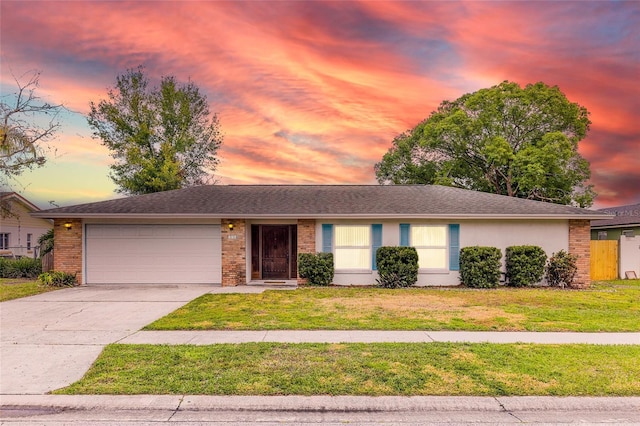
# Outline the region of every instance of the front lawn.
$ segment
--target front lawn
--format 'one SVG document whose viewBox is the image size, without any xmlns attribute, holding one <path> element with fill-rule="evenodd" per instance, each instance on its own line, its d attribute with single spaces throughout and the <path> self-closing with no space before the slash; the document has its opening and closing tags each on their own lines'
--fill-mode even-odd
<svg viewBox="0 0 640 426">
<path fill-rule="evenodd" d="M 413 343 L 341 344 L 302 344 L 246 343 L 205 346 L 130 345 L 116 344 L 108 345 L 82 380 L 53 393 L 64 394 L 193 394 L 216 395 L 466 395 L 489 396 L 517 395 L 582 396 L 640 396 L 640 346 L 497 344 Z"/>
<path fill-rule="evenodd" d="M 165 317 L 147 326 L 146 330 L 269 330 L 280 329 L 353 330 L 448 330 L 613 332 L 640 331 L 640 280 L 620 280 L 595 283 L 592 288 L 584 290 L 565 290 L 545 288 L 518 289 L 506 288 L 477 290 L 460 288 L 450 289 L 425 288 L 393 289 L 342 287 L 314 288 L 306 287 L 291 291 L 266 291 L 261 294 L 207 294 L 196 299 Z"/>
<path fill-rule="evenodd" d="M 54 287 L 46 287 L 39 285 L 36 280 L 24 279 L 16 279 L 0 278 L 0 302 L 20 298 L 34 295 L 54 290 L 57 289 Z"/>
</svg>

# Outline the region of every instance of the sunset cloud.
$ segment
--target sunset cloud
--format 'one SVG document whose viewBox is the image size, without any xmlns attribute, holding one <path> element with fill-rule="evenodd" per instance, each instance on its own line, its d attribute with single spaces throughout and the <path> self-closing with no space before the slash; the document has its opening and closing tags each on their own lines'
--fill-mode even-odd
<svg viewBox="0 0 640 426">
<path fill-rule="evenodd" d="M 11 73 L 42 69 L 41 90 L 54 102 L 62 102 L 71 110 L 55 145 L 63 155 L 58 163 L 21 179 L 31 190 L 37 187 L 41 193 L 64 184 L 70 193 L 57 196 L 64 201 L 111 194 L 114 188 L 104 176 L 111 158 L 105 148 L 93 138 L 84 118 L 91 101 L 103 100 L 118 74 L 143 63 L 153 82 L 168 74 L 183 80 L 192 79 L 208 97 L 212 111 L 218 114 L 225 138 L 216 175 L 221 183 L 375 183 L 373 168 L 390 146 L 394 136 L 416 125 L 446 100 L 509 80 L 523 85 L 539 81 L 558 86 L 569 98 L 591 111 L 592 129 L 579 150 L 592 164 L 592 182 L 600 195 L 598 206 L 640 202 L 640 124 L 637 116 L 640 109 L 640 2 L 413 2 L 391 1 L 308 2 L 288 1 L 269 2 L 207 1 L 178 2 L 72 1 L 23 2 L 5 1 L 0 4 L 2 61 L 0 80 L 4 95 L 12 83 Z M 74 194 L 73 168 L 80 173 L 97 173 L 91 190 L 79 185 Z"/>
</svg>

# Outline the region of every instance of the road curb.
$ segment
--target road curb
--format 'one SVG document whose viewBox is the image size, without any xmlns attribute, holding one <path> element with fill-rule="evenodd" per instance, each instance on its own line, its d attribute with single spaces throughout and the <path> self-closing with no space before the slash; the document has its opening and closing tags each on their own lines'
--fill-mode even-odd
<svg viewBox="0 0 640 426">
<path fill-rule="evenodd" d="M 563 411 L 613 412 L 617 411 L 640 412 L 640 397 L 492 397 L 415 396 L 411 397 L 391 396 L 372 397 L 368 396 L 215 396 L 191 395 L 0 395 L 0 407 L 5 410 L 25 408 L 44 408 L 62 410 L 105 410 L 112 411 L 135 410 L 200 411 L 263 411 L 327 412 L 438 412 L 475 411 L 479 412 L 520 411 L 536 412 L 547 411 L 554 412 Z"/>
</svg>

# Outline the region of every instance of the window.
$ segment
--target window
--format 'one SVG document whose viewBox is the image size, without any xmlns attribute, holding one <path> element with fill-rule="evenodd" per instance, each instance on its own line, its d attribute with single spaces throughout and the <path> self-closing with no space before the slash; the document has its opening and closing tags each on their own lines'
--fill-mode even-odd
<svg viewBox="0 0 640 426">
<path fill-rule="evenodd" d="M 354 269 L 367 270 L 371 268 L 371 227 L 368 225 L 337 225 L 335 227 L 334 238 L 335 244 L 334 259 L 335 269 Z"/>
<path fill-rule="evenodd" d="M 447 226 L 415 225 L 410 226 L 410 245 L 416 248 L 419 258 L 419 269 L 447 269 Z"/>
<path fill-rule="evenodd" d="M 634 230 L 623 230 L 622 233 L 623 236 L 628 237 L 634 237 Z"/>
<path fill-rule="evenodd" d="M 0 250 L 8 250 L 9 248 L 9 233 L 0 233 Z"/>
<path fill-rule="evenodd" d="M 607 231 L 598 231 L 597 238 L 598 236 L 598 240 L 606 240 L 607 238 Z"/>
<path fill-rule="evenodd" d="M 32 248 L 32 234 L 28 233 L 27 236 L 27 250 L 31 250 Z"/>
<path fill-rule="evenodd" d="M 377 269 L 375 258 L 376 251 L 382 244 L 382 224 L 352 225 L 344 225 L 322 224 L 322 252 L 329 252 L 334 254 L 334 265 L 336 270 L 360 272 L 375 270 Z"/>
</svg>

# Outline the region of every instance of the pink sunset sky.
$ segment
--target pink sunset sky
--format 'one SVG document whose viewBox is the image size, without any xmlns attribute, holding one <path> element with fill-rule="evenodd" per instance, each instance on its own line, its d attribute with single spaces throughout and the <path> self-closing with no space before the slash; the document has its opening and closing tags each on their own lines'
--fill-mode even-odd
<svg viewBox="0 0 640 426">
<path fill-rule="evenodd" d="M 444 101 L 508 80 L 524 85 L 540 81 L 560 87 L 570 100 L 588 108 L 593 123 L 587 138 L 580 143 L 579 151 L 591 163 L 592 183 L 599 194 L 595 207 L 640 203 L 640 1 L 497 2 L 267 1 L 262 2 L 156 1 L 3 1 L 0 5 L 1 33 L 1 86 L 3 97 L 15 89 L 14 77 L 33 69 L 42 70 L 39 93 L 50 103 L 62 103 L 70 110 L 62 115 L 62 128 L 52 146 L 55 151 L 46 167 L 24 174 L 10 186 L 45 209 L 53 200 L 58 206 L 114 198 L 114 186 L 107 176 L 111 159 L 106 149 L 93 139 L 85 118 L 91 101 L 98 102 L 114 84 L 117 75 L 142 64 L 153 81 L 170 74 L 183 81 L 191 78 L 208 98 L 211 110 L 217 112 L 225 136 L 216 177 L 221 184 L 291 183 L 306 184 L 376 184 L 373 167 L 390 147 L 394 136 L 417 125 Z"/>
</svg>

